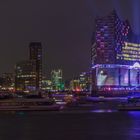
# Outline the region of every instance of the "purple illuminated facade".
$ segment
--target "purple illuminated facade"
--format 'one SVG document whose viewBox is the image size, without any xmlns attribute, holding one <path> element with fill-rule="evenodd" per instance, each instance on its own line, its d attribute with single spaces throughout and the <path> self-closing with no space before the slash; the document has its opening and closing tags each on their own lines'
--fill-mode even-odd
<svg viewBox="0 0 140 140">
<path fill-rule="evenodd" d="M 95 32 L 95 41 L 92 41 L 92 89 L 93 93 L 119 93 L 127 93 L 131 91 L 131 92 L 135 90 L 140 91 L 140 64 L 139 66 L 140 58 L 139 56 L 140 52 L 140 44 L 136 43 L 130 43 L 130 37 L 132 34 L 131 28 L 128 21 L 122 21 L 117 15 L 115 11 L 113 11 L 107 16 L 100 18 L 102 17 L 97 17 L 95 20 L 96 29 Z"/>
<path fill-rule="evenodd" d="M 120 53 L 121 55 L 122 46 L 124 45 L 124 41 L 127 41 L 130 28 L 128 21 L 121 21 L 117 15 L 115 11 L 112 11 L 108 16 L 100 18 L 101 17 L 97 17 L 95 20 L 96 29 L 95 36 L 95 43 L 93 44 L 92 51 L 92 64 L 113 64 L 120 63 L 119 59 L 120 60 L 122 59 Z"/>
</svg>

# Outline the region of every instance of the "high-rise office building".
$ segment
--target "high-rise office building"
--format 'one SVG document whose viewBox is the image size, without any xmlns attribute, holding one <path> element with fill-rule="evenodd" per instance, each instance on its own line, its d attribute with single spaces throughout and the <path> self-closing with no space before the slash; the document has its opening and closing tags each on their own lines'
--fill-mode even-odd
<svg viewBox="0 0 140 140">
<path fill-rule="evenodd" d="M 16 92 L 21 92 L 28 91 L 28 92 L 32 91 L 36 91 L 37 85 L 36 86 L 37 82 L 36 84 L 37 77 L 36 72 L 36 61 L 32 60 L 25 60 L 27 61 L 22 61 L 16 64 L 15 71 L 15 88 Z"/>
<path fill-rule="evenodd" d="M 84 72 L 80 74 L 79 78 L 79 82 L 81 91 L 90 91 L 91 89 L 91 73 L 89 72 L 90 73 L 86 72 Z"/>
<path fill-rule="evenodd" d="M 62 70 L 60 69 L 56 70 L 54 70 L 51 72 L 51 76 L 52 86 L 53 90 L 64 90 L 64 84 L 62 80 Z"/>
<path fill-rule="evenodd" d="M 36 83 L 36 87 L 37 89 L 41 89 L 42 82 L 41 84 L 42 80 L 42 46 L 41 42 L 31 42 L 29 45 L 30 53 L 30 57 L 29 55 L 30 59 L 30 60 L 34 60 L 36 63 L 36 76 L 37 74 Z"/>
</svg>

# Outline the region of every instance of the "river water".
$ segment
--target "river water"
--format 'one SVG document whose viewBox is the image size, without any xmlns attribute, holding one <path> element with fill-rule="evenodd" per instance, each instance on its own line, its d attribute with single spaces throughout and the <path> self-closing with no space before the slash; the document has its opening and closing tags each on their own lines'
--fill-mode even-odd
<svg viewBox="0 0 140 140">
<path fill-rule="evenodd" d="M 45 112 L 10 112 L 0 113 L 0 140 L 11 140 L 9 139 L 16 140 L 139 140 L 140 138 L 140 113 L 139 111 L 133 112 L 135 111 L 125 112 L 120 112 L 109 110 L 98 110 L 94 111 L 91 110 L 87 111 L 79 111 Z"/>
</svg>

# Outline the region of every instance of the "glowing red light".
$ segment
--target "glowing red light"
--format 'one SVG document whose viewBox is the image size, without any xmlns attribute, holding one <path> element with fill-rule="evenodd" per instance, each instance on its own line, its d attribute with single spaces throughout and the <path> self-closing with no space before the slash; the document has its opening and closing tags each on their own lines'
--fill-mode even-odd
<svg viewBox="0 0 140 140">
<path fill-rule="evenodd" d="M 78 88 L 75 89 L 77 90 L 75 91 L 80 92 L 80 89 Z"/>
</svg>

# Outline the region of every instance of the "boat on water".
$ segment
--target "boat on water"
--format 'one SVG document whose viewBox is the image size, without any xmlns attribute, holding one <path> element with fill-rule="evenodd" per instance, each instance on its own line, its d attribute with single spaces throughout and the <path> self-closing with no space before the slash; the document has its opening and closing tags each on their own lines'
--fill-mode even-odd
<svg viewBox="0 0 140 140">
<path fill-rule="evenodd" d="M 140 111 L 140 103 L 132 104 L 128 103 L 130 104 L 122 104 L 118 105 L 118 110 L 121 111 Z"/>
<path fill-rule="evenodd" d="M 121 111 L 140 111 L 140 97 L 128 97 L 127 102 L 122 103 L 118 105 L 118 110 Z"/>
<path fill-rule="evenodd" d="M 0 111 L 56 111 L 60 110 L 61 106 L 54 103 L 54 101 L 46 99 L 8 99 L 6 100 L 0 100 Z"/>
</svg>

